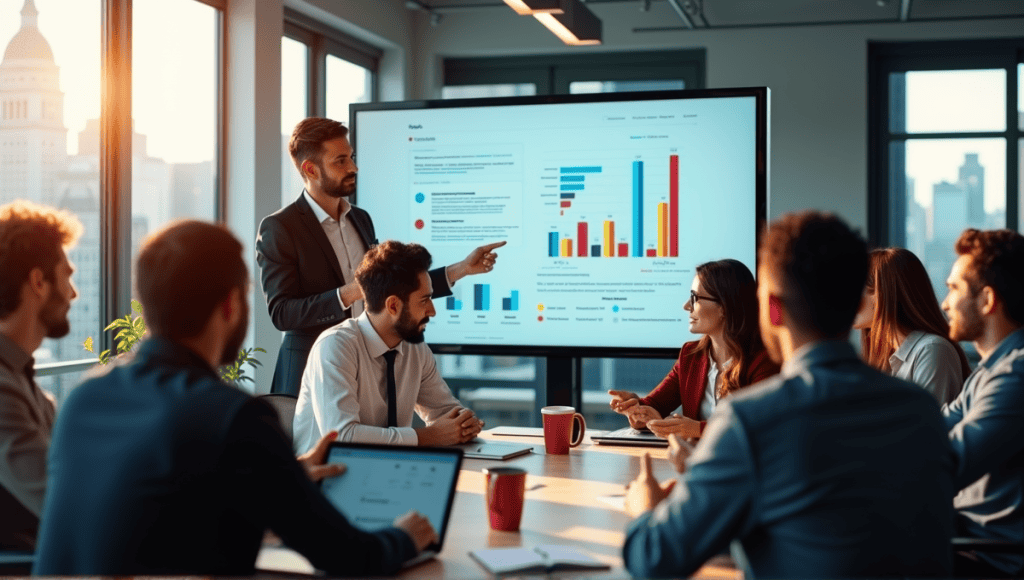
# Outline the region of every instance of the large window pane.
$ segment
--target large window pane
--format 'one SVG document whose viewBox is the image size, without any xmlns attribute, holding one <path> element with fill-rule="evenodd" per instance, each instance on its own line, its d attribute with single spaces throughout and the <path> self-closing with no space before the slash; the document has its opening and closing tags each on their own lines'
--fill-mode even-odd
<svg viewBox="0 0 1024 580">
<path fill-rule="evenodd" d="M 905 171 L 903 175 L 894 175 L 892 182 L 902 177 L 906 188 L 906 247 L 919 256 L 927 268 L 939 299 L 945 296 L 945 280 L 955 259 L 953 244 L 964 228 L 972 227 L 983 229 L 1006 227 L 1006 194 L 1005 141 L 1001 139 L 946 139 L 940 140 L 913 140 L 906 142 L 894 142 L 891 148 L 891 159 L 898 159 L 905 155 Z M 898 171 L 899 163 L 893 163 L 894 171 Z"/>
<path fill-rule="evenodd" d="M 442 99 L 471 98 L 506 97 L 511 96 L 536 96 L 536 85 L 532 83 L 506 84 L 470 85 L 446 86 L 442 87 Z"/>
<path fill-rule="evenodd" d="M 894 111 L 902 104 L 906 115 L 893 115 L 890 119 L 890 129 L 894 132 L 923 133 L 934 132 L 1001 131 L 1006 129 L 1006 72 L 1000 69 L 983 70 L 912 71 L 890 75 L 891 96 L 895 100 Z"/>
<path fill-rule="evenodd" d="M 22 0 L 0 0 L 0 48 L 4 49 L 0 70 L 0 204 L 19 198 L 62 208 L 77 215 L 85 227 L 84 235 L 69 255 L 77 270 L 73 278 L 80 294 L 69 312 L 70 334 L 60 340 L 46 339 L 34 355 L 38 364 L 91 358 L 81 345 L 87 336 L 98 336 L 100 295 L 99 274 L 100 239 L 99 222 L 99 159 L 97 131 L 100 108 L 100 1 L 35 0 L 33 9 Z M 45 387 L 60 394 L 78 382 L 76 376 L 66 375 L 47 380 Z"/>
<path fill-rule="evenodd" d="M 300 175 L 292 162 L 288 149 L 288 144 L 292 131 L 297 123 L 308 116 L 308 48 L 305 44 L 287 37 L 282 37 L 282 88 L 281 132 L 282 152 L 282 206 L 295 200 L 303 189 L 304 185 Z"/>
<path fill-rule="evenodd" d="M 569 84 L 569 94 L 611 93 L 667 90 L 680 90 L 685 88 L 685 82 L 680 79 L 671 79 L 669 80 L 640 80 L 618 81 L 574 81 Z"/>
<path fill-rule="evenodd" d="M 373 77 L 370 71 L 360 66 L 329 54 L 326 58 L 326 109 L 327 117 L 341 122 L 348 126 L 349 122 L 349 105 L 353 103 L 360 103 L 369 102 L 372 97 L 372 87 Z"/>
<path fill-rule="evenodd" d="M 214 220 L 216 216 L 217 78 L 217 10 L 194 0 L 134 0 L 133 5 L 132 49 L 133 63 L 132 212 L 132 229 L 133 257 L 144 237 L 172 220 L 183 218 Z"/>
</svg>

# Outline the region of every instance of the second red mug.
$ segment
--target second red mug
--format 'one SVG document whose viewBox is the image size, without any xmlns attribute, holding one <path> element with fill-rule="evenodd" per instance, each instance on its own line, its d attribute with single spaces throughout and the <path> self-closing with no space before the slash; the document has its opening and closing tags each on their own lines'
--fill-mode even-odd
<svg viewBox="0 0 1024 580">
<path fill-rule="evenodd" d="M 584 418 L 581 414 L 575 412 L 575 408 L 568 406 L 550 406 L 542 408 L 543 429 L 546 452 L 550 454 L 568 454 L 570 447 L 576 447 L 582 442 L 586 426 Z M 578 420 L 579 422 L 579 430 L 576 438 L 572 439 L 573 425 Z"/>
</svg>

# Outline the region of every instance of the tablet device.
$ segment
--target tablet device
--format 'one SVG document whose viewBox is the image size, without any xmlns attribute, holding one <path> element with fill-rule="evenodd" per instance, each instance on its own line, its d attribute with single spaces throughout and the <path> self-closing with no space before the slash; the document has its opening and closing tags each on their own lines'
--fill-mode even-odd
<svg viewBox="0 0 1024 580">
<path fill-rule="evenodd" d="M 325 496 L 355 526 L 367 531 L 373 531 L 392 526 L 395 518 L 415 509 L 427 518 L 437 532 L 439 540 L 405 565 L 412 565 L 435 556 L 442 549 L 445 538 L 463 455 L 462 449 L 395 446 L 335 442 L 330 445 L 327 463 L 341 462 L 348 467 L 341 476 L 324 479 L 321 488 Z"/>
<path fill-rule="evenodd" d="M 467 443 L 451 446 L 462 450 L 466 458 L 505 460 L 532 452 L 533 446 L 526 444 L 511 442 L 492 442 L 477 438 Z"/>
</svg>

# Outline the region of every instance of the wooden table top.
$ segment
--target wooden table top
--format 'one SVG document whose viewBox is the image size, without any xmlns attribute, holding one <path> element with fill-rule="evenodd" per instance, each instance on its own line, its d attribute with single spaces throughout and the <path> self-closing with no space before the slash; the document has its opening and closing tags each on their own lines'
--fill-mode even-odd
<svg viewBox="0 0 1024 580">
<path fill-rule="evenodd" d="M 596 445 L 587 438 L 567 455 L 546 455 L 542 437 L 520 436 L 497 436 L 492 432 L 482 432 L 483 439 L 523 443 L 533 446 L 533 453 L 503 461 L 464 458 L 443 549 L 437 558 L 404 571 L 399 577 L 404 579 L 435 578 L 485 578 L 489 574 L 468 555 L 471 550 L 506 547 L 531 547 L 542 544 L 560 544 L 583 551 L 611 566 L 611 571 L 585 574 L 602 578 L 629 578 L 622 564 L 621 553 L 625 529 L 630 520 L 621 507 L 625 484 L 636 477 L 643 453 L 651 453 L 656 476 L 662 481 L 676 475 L 666 458 L 668 449 Z M 489 528 L 484 497 L 485 478 L 482 470 L 494 466 L 514 466 L 527 470 L 526 494 L 520 530 L 516 532 L 493 531 Z M 695 577 L 740 580 L 743 576 L 737 570 L 720 565 L 705 565 Z M 280 554 L 262 553 L 259 567 L 269 566 Z"/>
</svg>

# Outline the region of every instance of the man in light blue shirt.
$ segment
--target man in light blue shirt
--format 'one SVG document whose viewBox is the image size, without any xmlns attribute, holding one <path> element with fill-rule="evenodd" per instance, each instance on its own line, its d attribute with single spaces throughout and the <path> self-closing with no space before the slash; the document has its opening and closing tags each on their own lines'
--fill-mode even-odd
<svg viewBox="0 0 1024 580">
<path fill-rule="evenodd" d="M 982 231 L 967 229 L 954 246 L 959 256 L 947 280 L 949 292 L 942 305 L 950 318 L 950 338 L 959 341 L 972 340 L 983 361 L 968 378 L 959 397 L 943 408 L 950 439 L 958 459 L 954 480 L 958 494 L 953 502 L 958 512 L 957 525 L 959 533 L 978 538 L 1024 541 L 1024 404 L 1024 237 L 1011 230 Z M 956 575 L 1019 576 L 1024 572 L 1024 555 L 979 552 L 958 554 L 954 561 Z"/>
<path fill-rule="evenodd" d="M 867 274 L 866 243 L 838 218 L 823 213 L 808 212 L 784 215 L 767 230 L 760 250 L 758 295 L 762 336 L 771 358 L 784 363 L 780 374 L 730 396 L 719 404 L 693 454 L 678 440 L 670 457 L 682 474 L 669 493 L 646 470 L 628 486 L 626 509 L 638 518 L 629 525 L 623 554 L 626 567 L 634 577 L 676 577 L 689 575 L 711 557 L 734 543 L 734 555 L 751 577 L 784 578 L 872 578 L 898 576 L 947 576 L 951 569 L 949 543 L 953 528 L 953 457 L 936 400 L 918 386 L 886 375 L 862 363 L 847 339 Z"/>
</svg>

